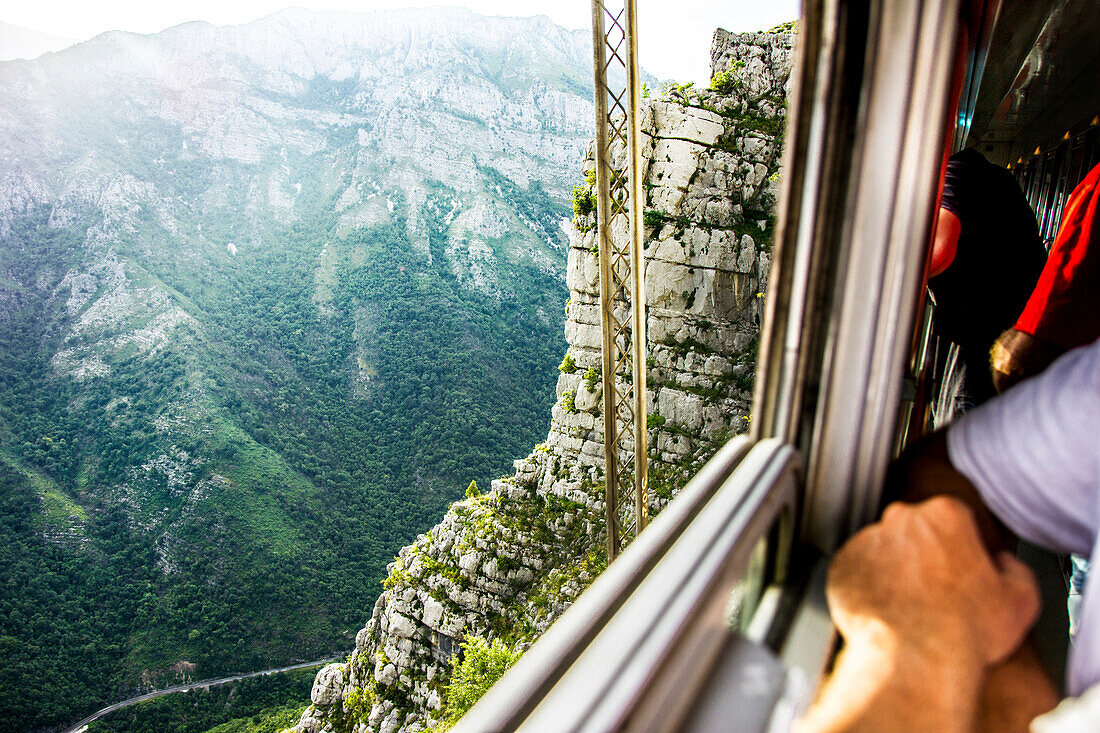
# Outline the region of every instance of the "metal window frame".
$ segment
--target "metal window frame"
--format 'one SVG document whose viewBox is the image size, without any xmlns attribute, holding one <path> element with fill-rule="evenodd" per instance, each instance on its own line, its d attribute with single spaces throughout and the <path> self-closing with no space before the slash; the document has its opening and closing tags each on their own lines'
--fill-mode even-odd
<svg viewBox="0 0 1100 733">
<path fill-rule="evenodd" d="M 955 60 L 956 35 L 943 32 L 944 19 L 959 17 L 959 0 L 904 0 L 869 2 L 819 0 L 804 4 L 804 32 L 809 31 L 793 108 L 776 245 L 754 412 L 761 413 L 758 436 L 781 437 L 799 447 L 808 456 L 806 505 L 803 515 L 803 539 L 828 553 L 877 513 L 885 469 L 893 449 L 903 380 L 924 279 L 925 248 L 931 237 L 940 165 L 947 142 L 950 80 Z"/>
<path fill-rule="evenodd" d="M 780 527 L 769 547 L 773 554 L 768 581 L 781 582 L 795 531 L 800 462 L 794 449 L 776 440 L 761 441 L 746 454 L 747 440 L 743 438 L 726 447 L 656 519 L 650 529 L 637 540 L 453 729 L 457 733 L 482 733 L 511 730 L 568 732 L 616 730 L 654 733 L 673 730 L 688 715 L 694 695 L 705 683 L 709 670 L 733 634 L 725 620 L 729 593 L 748 565 L 757 542 Z"/>
<path fill-rule="evenodd" d="M 631 544 L 616 562 L 610 565 L 566 612 L 551 626 L 504 677 L 486 693 L 453 729 L 454 733 L 515 730 L 564 674 L 615 614 L 669 549 L 682 535 L 719 489 L 730 477 L 749 451 L 752 442 L 746 437 L 739 437 L 726 444 L 664 509 L 637 541 Z"/>
</svg>

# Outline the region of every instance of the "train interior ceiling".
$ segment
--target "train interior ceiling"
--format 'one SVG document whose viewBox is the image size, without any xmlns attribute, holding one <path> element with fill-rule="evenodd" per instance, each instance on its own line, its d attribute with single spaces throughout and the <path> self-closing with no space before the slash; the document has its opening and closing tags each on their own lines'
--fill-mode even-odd
<svg viewBox="0 0 1100 733">
<path fill-rule="evenodd" d="M 1041 235 L 1048 248 L 1056 232 L 1065 198 L 1100 158 L 1100 43 L 1100 8 L 1090 0 L 1068 0 L 1052 3 L 1019 1 L 1002 2 L 985 48 L 973 54 L 981 66 L 973 69 L 978 91 L 961 100 L 958 124 L 966 145 L 975 147 L 992 162 L 1011 168 L 1038 217 Z"/>
</svg>

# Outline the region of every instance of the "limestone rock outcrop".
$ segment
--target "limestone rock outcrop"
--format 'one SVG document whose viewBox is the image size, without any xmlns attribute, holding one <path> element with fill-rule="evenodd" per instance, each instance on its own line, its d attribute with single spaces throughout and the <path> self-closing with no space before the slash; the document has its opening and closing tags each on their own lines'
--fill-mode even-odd
<svg viewBox="0 0 1100 733">
<path fill-rule="evenodd" d="M 454 503 L 440 523 L 403 550 L 390 566 L 385 586 L 347 664 L 321 670 L 313 691 L 313 702 L 296 729 L 302 733 L 419 731 L 431 726 L 440 706 L 451 659 L 467 635 L 493 636 L 523 649 L 557 618 L 606 565 L 603 544 L 603 427 L 601 418 L 599 293 L 594 214 L 574 219 L 568 258 L 567 353 L 561 369 L 548 439 L 515 465 L 515 475 L 493 482 L 492 491 Z M 743 431 L 749 419 L 756 339 L 769 260 L 772 212 L 778 185 L 779 150 L 785 115 L 785 97 L 794 40 L 793 33 L 733 34 L 716 32 L 713 56 L 717 91 L 678 86 L 645 105 L 643 120 L 648 352 L 652 509 L 657 512 L 727 437 Z M 591 144 L 585 158 L 586 171 L 593 166 Z M 342 679 L 343 691 L 334 697 L 331 690 Z"/>
</svg>

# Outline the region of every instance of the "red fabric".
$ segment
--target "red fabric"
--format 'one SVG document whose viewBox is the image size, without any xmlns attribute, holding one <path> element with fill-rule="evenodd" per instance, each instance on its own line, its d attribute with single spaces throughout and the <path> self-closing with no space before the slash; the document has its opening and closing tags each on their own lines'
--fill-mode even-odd
<svg viewBox="0 0 1100 733">
<path fill-rule="evenodd" d="M 1037 285 L 1016 324 L 1016 329 L 1067 349 L 1090 343 L 1100 337 L 1100 165 L 1096 165 L 1075 189 L 1066 204 L 1061 225 Z"/>
</svg>

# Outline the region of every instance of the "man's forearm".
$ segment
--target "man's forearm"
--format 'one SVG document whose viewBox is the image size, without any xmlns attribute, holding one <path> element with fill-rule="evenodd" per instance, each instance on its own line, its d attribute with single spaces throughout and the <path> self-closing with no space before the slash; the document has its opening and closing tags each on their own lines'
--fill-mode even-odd
<svg viewBox="0 0 1100 733">
<path fill-rule="evenodd" d="M 976 662 L 962 659 L 931 661 L 916 655 L 898 654 L 892 642 L 869 641 L 849 645 L 838 656 L 834 669 L 815 701 L 796 729 L 797 733 L 845 733 L 926 731 L 996 733 L 1027 733 L 1034 718 L 1053 709 L 1059 703 L 1059 695 L 1047 677 L 1031 645 L 1027 643 L 1009 660 L 986 671 Z"/>
<path fill-rule="evenodd" d="M 992 669 L 987 673 L 980 697 L 977 730 L 981 733 L 1027 733 L 1034 718 L 1051 710 L 1060 702 L 1060 696 L 1044 670 L 1033 645 L 1029 640 L 1008 660 Z"/>
<path fill-rule="evenodd" d="M 900 646 L 891 639 L 879 637 L 852 640 L 839 655 L 834 670 L 815 701 L 796 729 L 800 733 L 861 733 L 882 732 L 901 733 L 931 731 L 947 733 L 970 733 L 974 728 L 978 713 L 983 670 L 980 660 L 952 654 L 953 650 L 946 649 L 932 655 L 911 646 Z"/>
<path fill-rule="evenodd" d="M 892 501 L 920 502 L 933 496 L 946 494 L 960 499 L 970 507 L 984 543 L 991 553 L 1015 547 L 1016 538 L 985 506 L 976 488 L 953 467 L 947 450 L 946 432 L 940 431 L 924 438 L 890 466 L 885 488 L 884 503 Z M 1028 641 L 1009 660 L 988 670 L 981 689 L 976 730 L 991 733 L 1026 733 L 1030 721 L 1036 716 L 1053 708 L 1059 700 L 1059 695 L 1040 665 L 1033 643 Z"/>
<path fill-rule="evenodd" d="M 991 554 L 1015 547 L 1016 539 L 1008 529 L 988 510 L 974 485 L 955 469 L 949 458 L 946 441 L 946 432 L 940 431 L 923 438 L 909 449 L 893 463 L 889 469 L 884 490 L 883 506 L 895 501 L 915 503 L 937 496 L 948 495 L 963 501 L 972 511 L 984 544 Z"/>
</svg>

